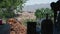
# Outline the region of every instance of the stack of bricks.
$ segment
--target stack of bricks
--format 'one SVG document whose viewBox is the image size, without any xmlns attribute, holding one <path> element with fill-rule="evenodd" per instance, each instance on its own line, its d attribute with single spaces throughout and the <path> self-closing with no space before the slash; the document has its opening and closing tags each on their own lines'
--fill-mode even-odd
<svg viewBox="0 0 60 34">
<path fill-rule="evenodd" d="M 17 21 L 17 20 L 13 18 L 9 18 L 11 19 L 8 19 L 7 23 L 11 25 L 11 29 L 10 34 L 26 34 L 27 33 L 27 29 L 22 23 Z"/>
</svg>

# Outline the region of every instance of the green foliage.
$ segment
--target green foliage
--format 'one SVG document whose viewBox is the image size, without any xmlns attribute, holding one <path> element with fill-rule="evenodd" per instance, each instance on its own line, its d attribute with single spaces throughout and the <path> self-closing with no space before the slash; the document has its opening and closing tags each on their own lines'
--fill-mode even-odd
<svg viewBox="0 0 60 34">
<path fill-rule="evenodd" d="M 16 16 L 15 15 L 15 14 L 13 10 L 14 10 L 18 7 L 17 6 L 21 5 L 20 6 L 22 9 L 22 4 L 23 4 L 27 1 L 25 0 L 0 0 L 0 17 L 4 18 L 8 18 Z M 4 9 L 5 9 L 5 10 L 4 11 Z"/>
<path fill-rule="evenodd" d="M 15 16 L 14 12 L 5 11 L 3 14 L 3 18 L 11 18 Z"/>
<path fill-rule="evenodd" d="M 21 4 L 25 3 L 26 0 L 0 0 L 0 7 L 4 7 L 3 6 L 7 8 L 11 6 L 17 7 L 19 5 L 23 5 Z"/>
<path fill-rule="evenodd" d="M 35 16 L 38 18 L 40 18 L 40 13 L 41 15 L 40 11 L 41 12 L 38 8 L 35 13 Z"/>
<path fill-rule="evenodd" d="M 48 8 L 43 9 L 45 8 L 40 8 L 42 9 L 37 9 L 35 13 L 35 16 L 38 18 L 42 18 L 46 17 L 46 13 L 48 13 L 50 17 L 54 17 L 52 16 L 54 15 L 52 10 Z"/>
</svg>

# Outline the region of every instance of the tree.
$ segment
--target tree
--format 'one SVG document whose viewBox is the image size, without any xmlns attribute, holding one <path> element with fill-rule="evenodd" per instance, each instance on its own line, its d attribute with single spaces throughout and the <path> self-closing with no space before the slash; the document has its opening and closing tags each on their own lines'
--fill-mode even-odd
<svg viewBox="0 0 60 34">
<path fill-rule="evenodd" d="M 0 17 L 5 18 L 10 18 L 15 16 L 13 9 L 14 11 L 17 7 L 18 6 L 20 5 L 21 9 L 22 7 L 21 8 L 22 4 L 23 4 L 27 1 L 25 0 L 0 0 L 0 10 L 1 8 L 0 12 L 2 10 L 2 14 L 4 16 L 0 16 Z M 1 14 L 1 13 L 0 13 L 0 14 Z"/>
<path fill-rule="evenodd" d="M 45 9 L 43 8 L 39 9 L 37 9 L 35 13 L 35 15 L 37 18 L 41 18 L 45 17 Z"/>
<path fill-rule="evenodd" d="M 35 16 L 38 18 L 40 18 L 40 12 L 41 12 L 38 8 L 35 13 Z"/>
<path fill-rule="evenodd" d="M 48 8 L 47 9 L 46 7 L 45 12 L 49 14 L 50 17 L 54 17 L 54 14 L 52 10 Z"/>
<path fill-rule="evenodd" d="M 36 17 L 41 19 L 42 18 L 46 17 L 46 13 L 50 14 L 48 15 L 52 17 L 53 17 L 54 14 L 53 13 L 51 9 L 47 8 L 43 9 L 45 8 L 40 8 L 42 9 L 37 9 L 35 13 L 35 15 Z"/>
</svg>

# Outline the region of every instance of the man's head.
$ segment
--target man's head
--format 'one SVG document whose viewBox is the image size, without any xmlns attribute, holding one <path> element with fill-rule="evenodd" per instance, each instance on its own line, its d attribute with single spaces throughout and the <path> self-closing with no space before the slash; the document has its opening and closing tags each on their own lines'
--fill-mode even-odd
<svg viewBox="0 0 60 34">
<path fill-rule="evenodd" d="M 58 8 L 57 3 L 53 2 L 50 4 L 52 10 L 54 11 L 58 11 Z"/>
<path fill-rule="evenodd" d="M 56 1 L 58 2 L 52 2 L 50 5 L 52 10 L 55 11 L 60 11 L 60 0 Z"/>
</svg>

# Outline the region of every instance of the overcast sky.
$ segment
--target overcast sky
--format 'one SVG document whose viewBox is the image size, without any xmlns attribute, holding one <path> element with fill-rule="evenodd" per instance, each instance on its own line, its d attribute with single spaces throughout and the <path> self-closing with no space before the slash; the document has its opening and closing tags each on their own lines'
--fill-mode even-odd
<svg viewBox="0 0 60 34">
<path fill-rule="evenodd" d="M 32 5 L 36 4 L 47 3 L 56 2 L 58 0 L 29 0 L 24 4 L 27 5 Z"/>
</svg>

